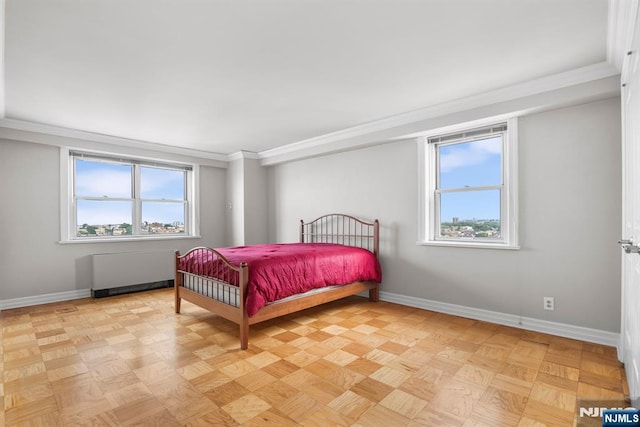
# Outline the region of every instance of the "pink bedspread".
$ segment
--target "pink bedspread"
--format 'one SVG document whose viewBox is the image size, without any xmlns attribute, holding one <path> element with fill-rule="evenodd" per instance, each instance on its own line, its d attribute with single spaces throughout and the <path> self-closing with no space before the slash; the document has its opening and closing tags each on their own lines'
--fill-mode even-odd
<svg viewBox="0 0 640 427">
<path fill-rule="evenodd" d="M 359 281 L 370 281 L 381 282 L 381 269 L 377 258 L 367 250 L 343 245 L 322 243 L 293 243 L 244 246 L 216 249 L 234 265 L 238 265 L 242 262 L 247 262 L 249 269 L 249 280 L 246 304 L 248 316 L 253 316 L 262 307 L 268 303 L 317 288 L 335 285 L 341 285 Z M 187 256 L 181 260 L 180 269 L 207 275 L 212 269 L 202 264 L 208 261 Z"/>
</svg>

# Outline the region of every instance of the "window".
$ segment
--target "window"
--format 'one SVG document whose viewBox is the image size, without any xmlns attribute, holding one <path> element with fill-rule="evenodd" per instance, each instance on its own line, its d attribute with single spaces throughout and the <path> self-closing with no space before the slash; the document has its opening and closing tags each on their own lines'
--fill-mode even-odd
<svg viewBox="0 0 640 427">
<path fill-rule="evenodd" d="M 454 246 L 504 248 L 517 249 L 516 174 L 516 122 L 514 118 L 508 121 L 481 125 L 425 137 L 420 141 L 422 178 L 423 186 L 421 190 L 421 235 L 418 243 Z"/>
<path fill-rule="evenodd" d="M 194 165 L 165 163 L 131 158 L 123 158 L 107 155 L 73 151 L 67 151 L 67 159 L 69 172 L 67 182 L 68 196 L 67 209 L 68 227 L 61 240 L 83 241 L 92 240 L 118 240 L 130 238 L 150 238 L 191 236 L 196 234 L 195 193 Z"/>
</svg>

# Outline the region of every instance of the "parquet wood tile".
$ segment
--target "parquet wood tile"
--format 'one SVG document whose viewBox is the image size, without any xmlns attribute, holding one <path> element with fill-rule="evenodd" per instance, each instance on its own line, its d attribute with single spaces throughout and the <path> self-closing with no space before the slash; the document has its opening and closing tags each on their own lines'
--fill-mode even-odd
<svg viewBox="0 0 640 427">
<path fill-rule="evenodd" d="M 494 378 L 489 385 L 507 391 L 525 396 L 529 396 L 532 388 L 535 382 L 529 382 L 525 380 L 502 374 L 497 374 Z"/>
<path fill-rule="evenodd" d="M 502 407 L 498 401 L 494 402 L 489 402 L 479 401 L 474 407 L 470 417 L 465 422 L 462 426 L 494 426 L 498 425 L 503 426 L 518 426 L 521 418 L 521 413 L 515 413 L 511 412 L 506 408 Z"/>
<path fill-rule="evenodd" d="M 465 418 L 451 414 L 431 405 L 428 405 L 416 415 L 408 425 L 409 427 L 422 426 L 431 426 L 454 427 L 461 427 L 465 422 Z"/>
<path fill-rule="evenodd" d="M 577 391 L 578 382 L 567 379 L 562 377 L 549 374 L 543 372 L 539 372 L 536 378 L 536 381 L 542 383 L 558 388 L 562 388 L 567 390 L 575 394 Z"/>
<path fill-rule="evenodd" d="M 386 396 L 379 404 L 408 418 L 413 418 L 427 405 L 427 401 L 407 392 L 397 389 Z"/>
<path fill-rule="evenodd" d="M 621 401 L 625 396 L 622 395 L 622 393 L 605 388 L 589 384 L 583 382 L 579 382 L 578 385 L 577 395 L 583 398 L 590 398 L 596 400 Z"/>
<path fill-rule="evenodd" d="M 547 405 L 534 399 L 530 399 L 527 403 L 524 413 L 523 412 L 524 417 L 534 420 L 546 426 L 566 426 L 573 425 L 575 415 L 573 411 L 566 411 L 555 406 Z"/>
<path fill-rule="evenodd" d="M 132 425 L 163 426 L 298 426 L 553 426 L 574 425 L 580 399 L 605 399 L 624 402 L 628 388 L 614 348 L 382 302 L 374 304 L 356 296 L 252 326 L 249 350 L 239 351 L 237 326 L 187 302 L 180 315 L 174 314 L 172 290 L 161 290 L 95 300 L 85 299 L 0 312 L 1 426 L 121 426 Z"/>
<path fill-rule="evenodd" d="M 540 364 L 535 365 L 537 368 L 530 366 L 524 366 L 514 361 L 511 363 L 505 363 L 500 371 L 501 374 L 514 378 L 516 378 L 528 382 L 532 383 L 534 382 L 539 371 Z"/>
<path fill-rule="evenodd" d="M 409 425 L 412 421 L 403 415 L 402 415 L 397 412 L 380 405 L 376 405 L 361 416 L 353 426 L 372 427 L 387 427 L 397 425 Z"/>
</svg>

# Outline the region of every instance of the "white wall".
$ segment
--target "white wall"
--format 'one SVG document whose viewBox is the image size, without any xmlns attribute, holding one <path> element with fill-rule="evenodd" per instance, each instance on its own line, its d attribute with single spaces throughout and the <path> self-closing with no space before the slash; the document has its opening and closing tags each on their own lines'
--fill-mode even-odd
<svg viewBox="0 0 640 427">
<path fill-rule="evenodd" d="M 418 205 L 417 144 L 412 141 L 395 142 L 364 149 L 282 164 L 269 168 L 269 201 L 270 241 L 297 241 L 297 220 L 314 218 L 324 213 L 342 212 L 368 219 L 381 220 L 381 261 L 383 265 L 382 291 L 413 297 L 613 332 L 619 332 L 620 312 L 620 251 L 616 242 L 619 237 L 621 211 L 620 142 L 620 119 L 619 98 L 605 100 L 526 116 L 519 120 L 519 206 L 521 250 L 517 251 L 417 246 Z M 556 311 L 545 311 L 542 307 L 543 296 L 555 296 Z"/>
<path fill-rule="evenodd" d="M 227 180 L 227 215 L 226 219 L 228 234 L 227 245 L 234 246 L 244 245 L 245 239 L 244 217 L 245 213 L 244 194 L 244 159 L 240 158 L 229 162 L 229 165 L 226 172 Z"/>
<path fill-rule="evenodd" d="M 200 229 L 202 238 L 132 242 L 102 243 L 60 244 L 60 207 L 60 169 L 59 148 L 55 146 L 0 139 L 0 222 L 3 228 L 0 239 L 0 300 L 87 289 L 92 288 L 91 255 L 95 253 L 164 250 L 186 250 L 197 245 L 218 246 L 226 243 L 225 210 L 225 196 L 226 178 L 224 169 L 200 166 Z"/>
<path fill-rule="evenodd" d="M 267 168 L 260 166 L 259 161 L 255 159 L 244 159 L 245 201 L 245 245 L 266 243 L 269 241 L 268 222 L 268 181 Z"/>
<path fill-rule="evenodd" d="M 268 192 L 267 169 L 261 166 L 257 159 L 247 158 L 243 157 L 230 161 L 227 171 L 227 195 L 230 205 L 228 203 L 227 226 L 229 233 L 229 245 L 236 246 L 267 243 L 269 235 L 268 230 Z"/>
</svg>

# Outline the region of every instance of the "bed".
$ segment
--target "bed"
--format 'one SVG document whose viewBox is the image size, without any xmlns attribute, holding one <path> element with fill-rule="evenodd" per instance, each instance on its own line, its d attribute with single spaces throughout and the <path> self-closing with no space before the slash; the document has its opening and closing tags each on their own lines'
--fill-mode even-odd
<svg viewBox="0 0 640 427">
<path fill-rule="evenodd" d="M 345 214 L 328 214 L 307 223 L 300 221 L 299 243 L 243 246 L 217 249 L 202 247 L 193 248 L 183 255 L 176 251 L 175 258 L 175 312 L 180 313 L 182 299 L 195 304 L 239 325 L 240 349 L 248 349 L 249 327 L 254 324 L 366 291 L 371 302 L 378 302 L 381 273 L 379 261 L 379 221 L 367 222 Z"/>
</svg>

